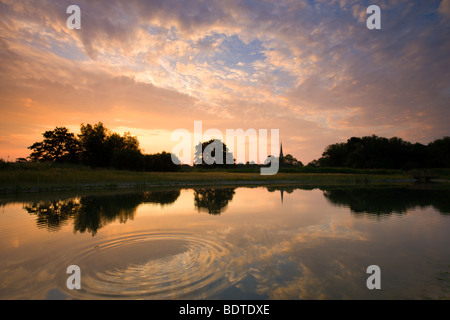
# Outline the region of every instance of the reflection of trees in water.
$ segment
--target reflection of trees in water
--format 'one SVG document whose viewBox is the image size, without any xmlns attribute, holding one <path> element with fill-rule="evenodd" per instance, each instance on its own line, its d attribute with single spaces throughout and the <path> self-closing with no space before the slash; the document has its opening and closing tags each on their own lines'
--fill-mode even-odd
<svg viewBox="0 0 450 320">
<path fill-rule="evenodd" d="M 289 194 L 293 193 L 296 189 L 300 189 L 298 187 L 288 186 L 269 186 L 265 188 L 270 192 L 273 192 L 280 191 L 281 201 L 282 204 L 284 201 L 284 192 L 288 193 Z"/>
<path fill-rule="evenodd" d="M 143 203 L 154 203 L 162 205 L 169 205 L 175 202 L 180 195 L 180 189 L 175 190 L 153 191 L 108 195 L 88 196 L 63 200 L 49 200 L 36 202 L 23 207 L 27 212 L 36 216 L 36 223 L 39 228 L 45 228 L 50 231 L 56 231 L 73 219 L 74 231 L 82 233 L 87 232 L 95 235 L 100 228 L 117 220 L 124 224 L 135 217 L 137 207 Z M 359 215 L 366 215 L 378 217 L 390 215 L 394 213 L 403 214 L 412 208 L 419 207 L 434 206 L 440 213 L 450 215 L 450 189 L 434 189 L 431 185 L 415 187 L 397 187 L 364 188 L 350 187 L 320 187 L 325 198 L 333 205 L 349 207 L 352 212 Z M 216 215 L 222 213 L 233 198 L 236 188 L 195 188 L 194 193 L 194 204 L 198 211 Z M 307 190 L 317 189 L 316 187 L 306 186 L 297 187 L 293 186 L 266 187 L 269 192 L 277 191 L 291 193 L 296 189 Z"/>
<path fill-rule="evenodd" d="M 80 199 L 81 207 L 74 219 L 74 231 L 79 231 L 80 233 L 89 232 L 94 236 L 100 228 L 117 220 L 121 223 L 126 223 L 129 219 L 133 221 L 137 206 L 142 202 L 143 194 L 122 194 L 120 195 L 111 195 L 106 197 L 98 196 L 91 196 L 85 197 Z"/>
<path fill-rule="evenodd" d="M 283 197 L 283 192 L 290 193 L 297 189 L 306 190 L 320 189 L 327 200 L 334 205 L 349 207 L 352 212 L 356 214 L 367 214 L 371 216 L 376 216 L 389 215 L 394 213 L 401 214 L 405 214 L 410 208 L 432 206 L 442 214 L 450 214 L 450 189 L 446 188 L 441 189 L 431 184 L 424 184 L 422 185 L 409 185 L 401 187 L 347 187 L 287 186 L 273 186 L 267 187 L 268 192 L 280 191 Z"/>
<path fill-rule="evenodd" d="M 232 200 L 235 193 L 235 188 L 198 188 L 194 190 L 194 204 L 199 212 L 208 212 L 209 214 L 218 215 L 225 210 L 230 200 Z"/>
<path fill-rule="evenodd" d="M 299 189 L 299 187 L 289 186 L 269 186 L 265 188 L 268 190 L 266 191 L 273 192 L 278 191 L 282 191 L 287 193 L 289 194 L 293 193 L 296 189 Z"/>
<path fill-rule="evenodd" d="M 162 206 L 172 204 L 177 200 L 180 195 L 180 191 L 178 188 L 177 190 L 163 191 L 148 191 L 144 192 L 144 201 L 142 202 L 149 203 L 156 203 L 161 205 Z"/>
<path fill-rule="evenodd" d="M 50 231 L 58 231 L 62 226 L 66 224 L 71 217 L 78 212 L 80 206 L 79 199 L 70 199 L 68 200 L 60 200 L 48 201 L 36 202 L 31 205 L 25 206 L 23 207 L 27 212 L 31 214 L 36 215 L 36 222 L 39 228 L 45 228 Z"/>
<path fill-rule="evenodd" d="M 57 231 L 72 218 L 74 227 L 74 232 L 89 232 L 94 236 L 100 228 L 117 220 L 121 223 L 126 223 L 129 219 L 133 220 L 135 216 L 137 207 L 143 203 L 158 203 L 162 205 L 167 205 L 175 202 L 180 194 L 180 190 L 172 190 L 168 191 L 150 191 L 139 193 L 120 194 L 96 196 L 89 196 L 78 198 L 64 200 L 46 201 L 36 202 L 31 205 L 24 207 L 29 213 L 37 216 L 37 223 L 38 227 L 47 229 L 50 231 Z"/>
<path fill-rule="evenodd" d="M 391 188 L 349 188 L 347 189 L 331 189 L 323 191 L 326 199 L 331 203 L 335 205 L 340 205 L 349 207 L 352 212 L 356 214 L 368 214 L 374 216 L 390 215 L 394 213 L 403 214 L 415 207 L 419 207 L 434 206 L 441 214 L 450 214 L 450 190 L 432 189 Z"/>
</svg>

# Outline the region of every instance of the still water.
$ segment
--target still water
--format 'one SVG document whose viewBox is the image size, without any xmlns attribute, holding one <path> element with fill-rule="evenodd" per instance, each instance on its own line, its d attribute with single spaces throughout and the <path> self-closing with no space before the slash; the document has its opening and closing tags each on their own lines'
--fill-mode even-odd
<svg viewBox="0 0 450 320">
<path fill-rule="evenodd" d="M 0 299 L 325 299 L 450 299 L 450 190 L 428 185 L 410 185 L 399 187 L 236 187 L 130 190 L 68 194 L 42 194 L 0 197 Z M 81 270 L 81 290 L 68 290 L 66 283 L 69 276 L 66 272 L 69 265 L 78 265 Z M 366 283 L 369 276 L 366 272 L 369 265 L 378 265 L 381 271 L 381 289 L 368 290 Z"/>
</svg>

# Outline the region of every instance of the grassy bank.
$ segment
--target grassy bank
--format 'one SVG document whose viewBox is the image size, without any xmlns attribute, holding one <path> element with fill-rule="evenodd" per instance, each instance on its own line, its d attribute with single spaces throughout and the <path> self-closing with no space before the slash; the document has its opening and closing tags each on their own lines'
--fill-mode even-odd
<svg viewBox="0 0 450 320">
<path fill-rule="evenodd" d="M 236 183 L 241 184 L 277 184 L 281 183 L 314 184 L 341 184 L 394 182 L 411 180 L 411 175 L 400 171 L 378 170 L 361 170 L 340 168 L 304 168 L 288 171 L 282 170 L 278 174 L 270 176 L 261 176 L 258 170 L 247 172 L 244 167 L 227 170 L 204 170 L 184 168 L 181 172 L 136 172 L 102 169 L 93 169 L 81 166 L 65 166 L 57 165 L 24 163 L 26 164 L 12 164 L 8 167 L 0 168 L 0 193 L 36 192 L 58 190 L 74 190 L 104 188 L 137 187 L 165 185 L 163 186 L 186 185 L 219 185 Z M 438 177 L 447 180 L 450 176 L 450 170 L 440 170 Z"/>
</svg>

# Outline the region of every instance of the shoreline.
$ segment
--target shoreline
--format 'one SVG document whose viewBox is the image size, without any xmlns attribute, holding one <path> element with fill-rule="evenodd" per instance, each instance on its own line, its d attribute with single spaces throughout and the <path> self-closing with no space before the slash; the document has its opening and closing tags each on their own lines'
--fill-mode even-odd
<svg viewBox="0 0 450 320">
<path fill-rule="evenodd" d="M 49 193 L 53 192 L 76 191 L 90 191 L 113 190 L 135 189 L 154 188 L 171 188 L 208 187 L 224 187 L 231 186 L 242 187 L 249 186 L 253 187 L 264 186 L 333 186 L 344 186 L 403 185 L 421 182 L 415 179 L 382 179 L 384 180 L 374 179 L 376 180 L 354 181 L 322 181 L 300 180 L 227 180 L 205 181 L 172 181 L 150 182 L 137 182 L 131 183 L 127 182 L 111 183 L 96 183 L 54 186 L 41 186 L 19 187 L 10 186 L 0 188 L 0 195 L 29 194 Z M 450 183 L 449 180 L 438 179 L 428 182 L 429 184 L 440 183 Z"/>
<path fill-rule="evenodd" d="M 72 168 L 48 167 L 26 167 L 14 169 L 0 170 L 0 195 L 11 194 L 56 192 L 63 191 L 71 191 L 146 188 L 183 187 L 190 187 L 251 186 L 285 185 L 334 186 L 347 186 L 388 185 L 409 184 L 417 182 L 445 185 L 450 184 L 450 171 L 446 170 L 426 181 L 405 172 L 393 172 L 373 171 L 372 173 L 362 172 L 347 173 L 343 172 L 280 172 L 275 175 L 262 175 L 252 172 L 217 171 L 201 172 L 190 171 L 170 172 L 141 172 L 110 170 L 106 169 L 100 170 L 76 167 Z"/>
</svg>

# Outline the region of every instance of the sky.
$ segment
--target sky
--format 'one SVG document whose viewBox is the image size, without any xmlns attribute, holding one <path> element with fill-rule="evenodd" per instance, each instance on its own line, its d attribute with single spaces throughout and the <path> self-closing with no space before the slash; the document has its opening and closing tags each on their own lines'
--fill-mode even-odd
<svg viewBox="0 0 450 320">
<path fill-rule="evenodd" d="M 409 1 L 295 0 L 198 0 L 194 1 L 170 0 L 149 1 L 127 0 L 0 0 L 0 158 L 11 161 L 31 154 L 27 147 L 42 139 L 42 133 L 64 125 L 77 135 L 81 124 L 101 122 L 112 131 L 137 136 L 144 153 L 170 152 L 177 142 L 170 139 L 175 129 L 194 130 L 194 121 L 202 121 L 202 129 L 216 128 L 225 134 L 226 129 L 278 129 L 285 155 L 291 154 L 305 164 L 320 157 L 326 146 L 357 136 L 377 135 L 389 138 L 396 136 L 411 142 L 427 143 L 450 134 L 450 0 Z M 381 8 L 381 30 L 369 30 L 366 25 L 368 6 L 375 4 Z M 68 29 L 66 10 L 72 4 L 81 8 L 81 30 Z"/>
</svg>

